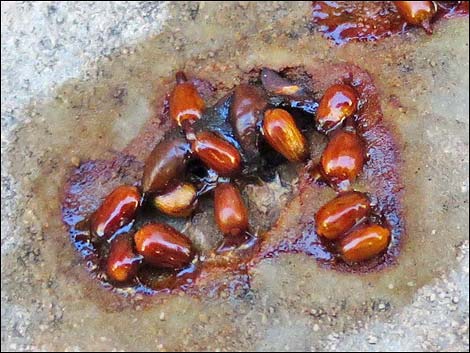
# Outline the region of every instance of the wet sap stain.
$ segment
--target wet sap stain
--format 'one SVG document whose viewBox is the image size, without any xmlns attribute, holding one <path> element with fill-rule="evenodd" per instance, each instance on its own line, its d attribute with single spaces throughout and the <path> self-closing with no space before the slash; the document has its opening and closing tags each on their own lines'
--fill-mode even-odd
<svg viewBox="0 0 470 353">
<path fill-rule="evenodd" d="M 388 130 L 382 126 L 382 118 L 376 90 L 368 74 L 353 65 L 340 65 L 311 68 L 290 68 L 283 71 L 283 75 L 307 92 L 292 101 L 282 96 L 273 95 L 268 98 L 270 106 L 287 108 L 299 122 L 304 131 L 310 135 L 314 127 L 313 117 L 317 104 L 312 93 L 315 88 L 317 96 L 327 88 L 326 84 L 343 83 L 353 85 L 358 93 L 361 104 L 355 116 L 356 130 L 365 142 L 369 160 L 363 172 L 365 183 L 374 201 L 376 213 L 383 223 L 392 230 L 392 242 L 385 253 L 370 260 L 355 264 L 348 264 L 341 260 L 333 244 L 322 241 L 314 231 L 313 208 L 308 207 L 288 237 L 278 230 L 282 225 L 283 214 L 294 212 L 287 206 L 281 213 L 281 217 L 270 231 L 260 232 L 243 246 L 221 254 L 209 249 L 197 249 L 201 256 L 197 256 L 188 268 L 178 271 L 163 271 L 145 267 L 132 282 L 122 286 L 134 288 L 135 293 L 147 294 L 168 293 L 178 290 L 200 294 L 200 288 L 210 292 L 220 287 L 219 281 L 230 283 L 226 278 L 226 272 L 244 272 L 245 286 L 249 286 L 249 273 L 251 268 L 266 257 L 272 257 L 284 252 L 304 253 L 317 259 L 322 267 L 348 272 L 366 273 L 379 270 L 396 262 L 404 232 L 404 221 L 400 203 L 402 187 L 398 174 L 400 161 L 396 145 Z M 143 166 L 141 161 L 146 159 L 147 153 L 145 146 L 155 145 L 155 136 L 168 134 L 154 120 L 161 122 L 169 121 L 167 100 L 156 105 L 162 107 L 161 112 L 148 122 L 141 135 L 135 138 L 123 151 L 135 151 L 137 155 L 119 154 L 112 159 L 86 162 L 74 171 L 65 186 L 62 207 L 63 218 L 76 248 L 87 262 L 89 270 L 109 287 L 103 264 L 110 242 L 98 240 L 90 234 L 88 219 L 106 195 L 117 186 L 124 184 L 140 186 L 141 173 Z M 219 86 L 220 93 L 213 89 L 214 85 L 196 78 L 191 81 L 206 100 L 217 93 L 223 99 L 197 123 L 195 129 L 216 131 L 236 142 L 231 126 L 227 124 L 229 113 L 226 102 L 230 103 L 230 94 Z M 263 175 L 274 168 L 273 159 L 268 153 L 249 157 L 242 153 L 245 175 Z M 135 224 L 128 225 L 118 233 L 134 232 L 149 221 L 165 222 L 165 218 L 144 202 L 142 211 L 137 214 Z M 308 169 L 304 169 L 300 175 L 299 192 L 294 196 L 306 205 L 310 205 L 309 197 L 316 197 L 321 188 L 310 180 Z M 260 76 L 259 70 L 250 70 L 250 74 L 240 79 L 256 84 L 256 77 Z M 175 221 L 181 230 L 191 219 Z M 203 208 L 197 211 L 212 216 L 212 208 Z M 169 123 L 171 136 L 177 128 Z M 209 189 L 207 184 L 198 187 L 205 192 Z M 208 276 L 212 278 L 213 284 L 204 280 Z M 317 138 L 310 138 L 312 144 L 317 144 Z M 202 228 L 199 232 L 206 233 L 211 230 Z M 319 155 L 312 155 L 312 160 L 318 159 Z M 169 91 L 167 86 L 162 92 Z M 235 277 L 237 283 L 241 280 Z"/>
</svg>

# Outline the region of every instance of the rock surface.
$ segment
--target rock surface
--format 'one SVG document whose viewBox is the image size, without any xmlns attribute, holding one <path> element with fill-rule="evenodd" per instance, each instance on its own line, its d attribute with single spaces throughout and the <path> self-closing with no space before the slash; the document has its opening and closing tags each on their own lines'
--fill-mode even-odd
<svg viewBox="0 0 470 353">
<path fill-rule="evenodd" d="M 2 260 L 1 350 L 27 351 L 50 350 L 365 350 L 369 351 L 434 350 L 468 351 L 468 194 L 469 70 L 467 18 L 438 23 L 433 37 L 418 30 L 375 43 L 353 43 L 338 48 L 309 29 L 310 2 L 234 2 L 230 3 L 194 2 L 86 2 L 3 2 L 2 7 L 2 220 L 1 224 Z M 199 299 L 186 296 L 154 299 L 117 297 L 100 288 L 88 275 L 71 246 L 60 220 L 59 198 L 62 182 L 72 166 L 122 148 L 132 139 L 155 109 L 152 103 L 179 68 L 217 82 L 236 84 L 237 76 L 255 66 L 264 64 L 274 68 L 316 62 L 336 63 L 350 61 L 369 71 L 380 91 L 385 119 L 403 146 L 408 236 L 399 265 L 385 272 L 362 276 L 340 274 L 319 269 L 313 260 L 291 254 L 263 262 L 255 272 L 250 290 L 230 297 Z"/>
</svg>

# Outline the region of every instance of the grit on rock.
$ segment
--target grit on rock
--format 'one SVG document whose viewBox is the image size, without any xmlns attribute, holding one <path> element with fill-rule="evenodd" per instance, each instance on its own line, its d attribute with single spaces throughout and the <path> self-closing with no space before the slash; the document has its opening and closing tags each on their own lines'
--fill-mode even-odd
<svg viewBox="0 0 470 353">
<path fill-rule="evenodd" d="M 310 2 L 3 2 L 2 7 L 2 142 L 1 301 L 1 350 L 262 350 L 468 351 L 469 347 L 468 256 L 469 88 L 468 17 L 438 23 L 432 37 L 418 30 L 375 43 L 353 43 L 337 48 L 309 28 Z M 69 241 L 60 219 L 60 188 L 69 170 L 84 160 L 98 158 L 125 147 L 154 112 L 154 102 L 167 91 L 177 70 L 193 73 L 226 87 L 234 86 L 241 75 L 262 64 L 277 69 L 286 66 L 351 62 L 370 72 L 380 92 L 384 118 L 402 147 L 406 216 L 408 236 L 398 265 L 382 272 L 359 276 L 320 269 L 312 259 L 294 254 L 264 261 L 253 272 L 251 290 L 238 295 L 199 299 L 186 296 L 152 298 L 150 305 L 145 298 L 116 298 L 90 279 Z M 263 211 L 271 211 L 267 192 L 286 198 L 289 192 L 274 184 L 262 190 L 248 190 Z"/>
</svg>

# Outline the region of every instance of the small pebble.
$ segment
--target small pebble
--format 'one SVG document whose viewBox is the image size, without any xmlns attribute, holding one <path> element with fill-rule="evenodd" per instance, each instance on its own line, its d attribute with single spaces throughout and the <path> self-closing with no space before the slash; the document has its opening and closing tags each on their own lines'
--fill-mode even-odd
<svg viewBox="0 0 470 353">
<path fill-rule="evenodd" d="M 373 336 L 369 336 L 368 339 L 367 338 L 369 344 L 377 344 L 378 340 L 377 337 Z"/>
<path fill-rule="evenodd" d="M 267 317 L 266 314 L 262 314 L 261 321 L 262 324 L 266 324 L 268 320 L 267 321 Z"/>
<path fill-rule="evenodd" d="M 72 156 L 74 157 L 71 157 L 70 161 L 73 166 L 78 167 L 80 164 L 80 159 L 76 156 Z"/>
<path fill-rule="evenodd" d="M 318 332 L 320 328 L 318 324 L 314 324 L 313 329 L 314 332 Z"/>
<path fill-rule="evenodd" d="M 165 313 L 163 312 L 161 312 L 159 318 L 161 321 L 165 321 Z"/>
</svg>

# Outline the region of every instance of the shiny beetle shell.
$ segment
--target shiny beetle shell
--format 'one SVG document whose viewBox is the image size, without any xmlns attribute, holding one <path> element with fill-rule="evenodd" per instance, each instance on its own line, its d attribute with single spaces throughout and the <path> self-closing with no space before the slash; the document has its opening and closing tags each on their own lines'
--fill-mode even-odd
<svg viewBox="0 0 470 353">
<path fill-rule="evenodd" d="M 137 252 L 143 256 L 144 262 L 159 268 L 175 269 L 179 269 L 188 265 L 194 256 L 190 239 L 172 227 L 162 223 L 150 223 L 145 225 L 135 233 L 134 238 Z"/>
<path fill-rule="evenodd" d="M 141 194 L 136 186 L 122 185 L 112 191 L 105 199 L 97 210 L 92 214 L 90 221 L 91 233 L 101 238 L 108 239 L 118 230 L 125 225 L 133 221 L 135 213 L 141 202 Z"/>
<path fill-rule="evenodd" d="M 190 156 L 190 144 L 183 138 L 174 138 L 176 139 L 162 141 L 152 150 L 145 163 L 142 185 L 144 192 L 154 192 L 163 190 L 180 178 L 185 172 L 187 162 Z"/>
<path fill-rule="evenodd" d="M 358 262 L 366 260 L 378 255 L 384 251 L 390 242 L 391 234 L 389 229 L 385 227 L 375 224 L 370 225 L 364 225 L 353 231 L 343 239 L 340 241 L 340 251 L 344 260 L 348 262 Z"/>
<path fill-rule="evenodd" d="M 319 209 L 315 216 L 317 234 L 331 240 L 335 239 L 347 232 L 367 216 L 371 210 L 370 202 L 368 198 L 365 194 L 358 192 L 347 192 L 340 195 L 330 201 Z"/>
</svg>

